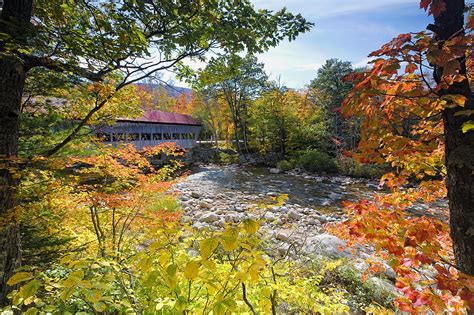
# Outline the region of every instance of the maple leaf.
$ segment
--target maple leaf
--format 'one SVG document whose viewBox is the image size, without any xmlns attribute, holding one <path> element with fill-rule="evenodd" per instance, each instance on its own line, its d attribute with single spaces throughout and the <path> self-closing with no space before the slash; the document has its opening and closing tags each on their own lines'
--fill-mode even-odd
<svg viewBox="0 0 474 315">
<path fill-rule="evenodd" d="M 420 9 L 424 9 L 425 11 L 428 10 L 429 7 L 432 1 L 433 0 L 421 0 L 420 5 Z"/>
</svg>

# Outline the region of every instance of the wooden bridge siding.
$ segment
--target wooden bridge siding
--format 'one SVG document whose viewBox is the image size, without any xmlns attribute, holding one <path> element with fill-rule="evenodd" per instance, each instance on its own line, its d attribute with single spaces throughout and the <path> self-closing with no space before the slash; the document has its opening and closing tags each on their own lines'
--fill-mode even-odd
<svg viewBox="0 0 474 315">
<path fill-rule="evenodd" d="M 111 140 L 109 143 L 116 145 L 122 141 L 113 141 L 113 134 L 122 133 L 127 134 L 127 138 L 126 142 L 134 144 L 137 149 L 141 149 L 147 146 L 151 146 L 166 142 L 174 142 L 184 148 L 189 148 L 194 147 L 201 128 L 200 126 L 184 125 L 155 124 L 147 123 L 140 123 L 118 122 L 111 126 L 104 126 L 95 131 L 98 133 L 108 134 Z M 180 138 L 182 133 L 194 133 L 194 139 L 165 140 L 163 134 L 166 133 L 172 134 L 176 133 L 180 134 Z M 130 141 L 128 134 L 132 133 L 138 133 L 139 141 Z M 162 133 L 162 140 L 153 140 L 153 133 Z M 142 139 L 142 134 L 150 134 L 152 140 L 148 141 Z"/>
</svg>

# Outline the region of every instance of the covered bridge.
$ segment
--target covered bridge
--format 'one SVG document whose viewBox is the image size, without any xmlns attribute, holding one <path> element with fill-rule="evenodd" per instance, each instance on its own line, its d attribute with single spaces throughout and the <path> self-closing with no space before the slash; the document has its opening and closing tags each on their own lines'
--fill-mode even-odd
<svg viewBox="0 0 474 315">
<path fill-rule="evenodd" d="M 141 149 L 147 146 L 153 146 L 165 142 L 173 142 L 186 149 L 191 148 L 195 145 L 201 129 L 201 123 L 189 115 L 166 112 L 159 110 L 145 111 L 143 116 L 137 119 L 121 118 L 116 119 L 115 125 L 109 126 L 103 126 L 97 129 L 95 133 L 106 143 L 114 145 L 121 143 L 133 143 L 137 149 Z"/>
</svg>

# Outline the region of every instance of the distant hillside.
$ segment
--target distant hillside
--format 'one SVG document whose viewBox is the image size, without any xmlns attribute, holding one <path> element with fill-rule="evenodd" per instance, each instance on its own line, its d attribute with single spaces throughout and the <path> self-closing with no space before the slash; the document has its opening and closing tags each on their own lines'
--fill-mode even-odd
<svg viewBox="0 0 474 315">
<path fill-rule="evenodd" d="M 137 83 L 138 86 L 144 87 L 152 91 L 157 90 L 155 89 L 163 88 L 167 91 L 168 95 L 174 98 L 178 98 L 180 95 L 184 95 L 189 99 L 191 95 L 192 91 L 192 90 L 188 88 L 171 85 L 162 84 L 146 83 Z"/>
</svg>

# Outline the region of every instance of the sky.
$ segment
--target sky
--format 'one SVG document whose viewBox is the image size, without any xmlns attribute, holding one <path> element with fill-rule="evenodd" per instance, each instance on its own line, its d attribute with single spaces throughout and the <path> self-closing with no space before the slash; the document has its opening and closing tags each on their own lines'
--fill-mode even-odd
<svg viewBox="0 0 474 315">
<path fill-rule="evenodd" d="M 316 77 L 317 70 L 327 59 L 334 58 L 352 62 L 356 68 L 367 64 L 369 54 L 401 33 L 423 31 L 432 20 L 425 11 L 419 9 L 419 0 L 264 0 L 251 0 L 256 8 L 262 8 L 276 10 L 286 7 L 292 13 L 300 13 L 308 20 L 315 24 L 311 31 L 301 35 L 294 41 L 290 42 L 286 41 L 265 53 L 258 55 L 259 60 L 265 64 L 265 70 L 272 80 L 280 79 L 281 83 L 291 88 L 302 88 Z"/>
<path fill-rule="evenodd" d="M 316 71 L 327 59 L 334 58 L 352 62 L 355 67 L 366 65 L 368 60 L 367 56 L 400 33 L 415 32 L 425 29 L 432 19 L 424 11 L 419 9 L 419 0 L 288 0 L 284 1 L 272 0 L 252 0 L 256 8 L 262 8 L 277 10 L 283 6 L 293 13 L 300 13 L 308 20 L 316 24 L 311 31 L 300 36 L 293 42 L 285 42 L 263 54 L 258 56 L 260 61 L 265 62 L 265 69 L 272 79 L 281 78 L 281 82 L 291 88 L 301 88 L 308 84 L 316 75 Z"/>
</svg>

